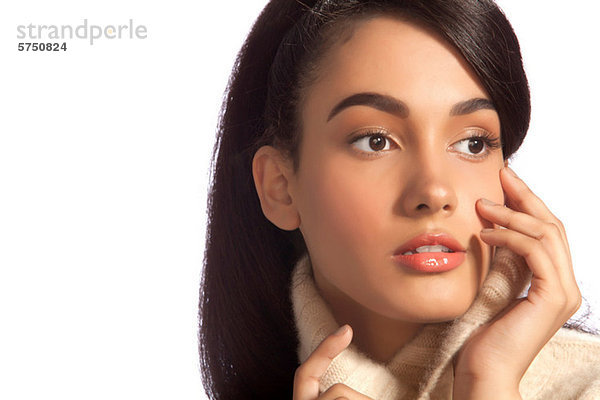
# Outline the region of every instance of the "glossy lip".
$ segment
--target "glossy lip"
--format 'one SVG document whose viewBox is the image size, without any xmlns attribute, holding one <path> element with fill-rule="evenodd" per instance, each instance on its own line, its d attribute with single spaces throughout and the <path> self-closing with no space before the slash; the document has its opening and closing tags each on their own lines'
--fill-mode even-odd
<svg viewBox="0 0 600 400">
<path fill-rule="evenodd" d="M 404 253 L 415 249 L 421 246 L 430 245 L 443 245 L 455 252 L 465 252 L 465 250 L 457 240 L 449 234 L 441 233 L 424 233 L 413 238 L 402 245 L 394 252 L 394 255 L 400 255 Z"/>
<path fill-rule="evenodd" d="M 417 236 L 400 246 L 394 253 L 392 257 L 394 261 L 404 266 L 416 271 L 430 273 L 445 272 L 453 269 L 459 266 L 464 260 L 466 255 L 466 251 L 457 240 L 450 235 L 443 233 L 426 233 Z M 410 255 L 402 255 L 404 253 L 426 245 L 442 245 L 448 247 L 454 253 L 432 252 L 419 253 Z"/>
</svg>

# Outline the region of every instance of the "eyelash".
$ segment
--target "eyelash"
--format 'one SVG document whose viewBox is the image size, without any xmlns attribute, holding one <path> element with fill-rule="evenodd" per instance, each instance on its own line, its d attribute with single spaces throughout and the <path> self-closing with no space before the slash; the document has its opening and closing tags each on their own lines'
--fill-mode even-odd
<svg viewBox="0 0 600 400">
<path fill-rule="evenodd" d="M 495 149 L 501 148 L 500 138 L 483 129 L 475 129 L 473 133 L 466 137 L 456 142 L 449 147 L 451 147 L 459 143 L 473 139 L 479 139 L 485 144 L 484 152 L 480 155 L 471 155 L 460 152 L 461 156 L 471 160 L 480 161 L 488 157 L 491 151 Z M 349 142 L 352 145 L 363 138 L 368 137 L 380 136 L 387 140 L 392 145 L 397 146 L 395 142 L 391 139 L 391 135 L 384 130 L 378 129 L 371 130 L 367 130 L 352 137 Z M 384 151 L 389 151 L 387 150 L 383 150 L 368 152 L 356 149 L 362 154 L 367 157 L 378 157 Z"/>
<path fill-rule="evenodd" d="M 500 138 L 495 136 L 489 132 L 482 129 L 475 129 L 473 133 L 472 133 L 467 137 L 458 141 L 451 145 L 451 147 L 455 145 L 464 141 L 468 141 L 472 139 L 477 139 L 482 140 L 485 146 L 483 153 L 480 155 L 471 155 L 460 152 L 461 156 L 472 160 L 479 161 L 483 160 L 488 157 L 491 152 L 496 149 L 501 148 Z"/>
<path fill-rule="evenodd" d="M 391 139 L 391 135 L 387 131 L 379 129 L 372 129 L 370 130 L 364 131 L 354 136 L 350 140 L 350 144 L 352 145 L 362 139 L 366 137 L 372 137 L 379 136 L 385 138 L 391 145 L 395 145 L 397 146 L 395 142 Z M 366 152 L 358 149 L 356 150 L 367 157 L 376 157 L 380 156 L 381 152 L 388 150 L 385 150 Z"/>
</svg>

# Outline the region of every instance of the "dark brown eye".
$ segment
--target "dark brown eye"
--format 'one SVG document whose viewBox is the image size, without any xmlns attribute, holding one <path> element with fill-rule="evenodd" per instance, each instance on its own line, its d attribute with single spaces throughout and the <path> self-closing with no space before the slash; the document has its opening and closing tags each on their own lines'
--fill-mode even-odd
<svg viewBox="0 0 600 400">
<path fill-rule="evenodd" d="M 489 132 L 481 130 L 481 134 L 468 137 L 458 141 L 451 145 L 448 149 L 454 152 L 460 153 L 463 157 L 474 160 L 483 160 L 495 149 L 499 149 L 501 146 L 499 137 L 495 137 Z"/>
<path fill-rule="evenodd" d="M 469 138 L 468 148 L 471 153 L 476 154 L 480 153 L 484 148 L 485 143 L 481 139 L 477 138 L 471 138 L 470 140 Z"/>
<path fill-rule="evenodd" d="M 353 147 L 354 147 L 362 152 L 374 154 L 380 154 L 392 148 L 394 142 L 384 134 L 376 133 L 366 134 L 362 135 L 357 138 L 353 139 L 351 143 Z"/>
<path fill-rule="evenodd" d="M 386 139 L 382 136 L 375 135 L 370 137 L 369 142 L 369 146 L 372 150 L 376 151 L 380 151 L 384 149 L 386 144 Z"/>
</svg>

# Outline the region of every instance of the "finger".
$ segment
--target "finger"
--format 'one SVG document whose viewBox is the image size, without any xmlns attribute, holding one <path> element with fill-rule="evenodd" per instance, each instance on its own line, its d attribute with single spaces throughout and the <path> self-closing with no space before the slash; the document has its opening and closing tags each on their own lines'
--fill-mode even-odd
<svg viewBox="0 0 600 400">
<path fill-rule="evenodd" d="M 501 170 L 500 176 L 503 188 L 507 198 L 507 206 L 515 210 L 525 213 L 549 223 L 556 225 L 561 232 L 561 236 L 565 246 L 568 259 L 571 260 L 570 248 L 564 226 L 560 220 L 555 216 L 550 211 L 541 199 L 535 195 L 525 183 L 524 181 L 520 179 L 512 169 L 506 167 Z M 571 275 L 574 275 L 571 270 Z"/>
<path fill-rule="evenodd" d="M 504 191 L 507 196 L 507 205 L 511 208 L 531 215 L 548 222 L 558 220 L 549 210 L 542 200 L 532 192 L 530 188 L 526 185 L 524 181 L 519 178 L 514 171 L 508 167 L 503 167 L 500 174 L 501 181 Z"/>
<path fill-rule="evenodd" d="M 560 240 L 561 247 L 564 247 L 559 227 L 551 222 L 547 222 L 538 218 L 532 216 L 523 212 L 515 211 L 508 207 L 493 202 L 487 199 L 483 198 L 477 201 L 476 205 L 479 212 L 489 221 L 501 226 L 511 229 L 540 240 L 545 236 L 550 236 Z M 554 229 L 558 236 L 553 235 Z"/>
<path fill-rule="evenodd" d="M 552 223 L 545 222 L 530 215 L 512 210 L 504 206 L 490 201 L 486 199 L 480 199 L 476 204 L 477 210 L 483 217 L 493 223 L 529 236 L 542 242 L 546 250 L 554 261 L 555 265 L 559 266 L 559 270 L 565 279 L 572 278 L 572 266 L 568 251 L 568 246 L 563 240 L 559 227 Z"/>
<path fill-rule="evenodd" d="M 548 281 L 552 286 L 558 286 L 558 279 L 553 261 L 544 249 L 542 244 L 537 240 L 521 233 L 507 229 L 483 229 L 480 234 L 481 239 L 488 244 L 499 247 L 505 247 L 522 256 L 535 277 L 544 281 Z"/>
<path fill-rule="evenodd" d="M 333 359 L 345 349 L 350 344 L 352 337 L 352 328 L 348 325 L 344 325 L 331 335 L 325 338 L 302 365 L 298 367 L 295 373 L 294 379 L 293 400 L 314 400 L 318 398 L 319 394 L 319 381 L 321 377 L 325 372 Z"/>
<path fill-rule="evenodd" d="M 581 301 L 580 294 L 575 282 L 568 279 L 566 284 L 556 272 L 551 258 L 545 250 L 540 241 L 518 232 L 506 229 L 484 229 L 481 233 L 482 240 L 489 244 L 508 248 L 518 254 L 523 256 L 533 274 L 532 285 L 527 298 L 533 303 L 537 303 L 541 299 L 551 311 L 549 315 L 556 315 L 559 320 L 568 319 L 577 309 Z"/>
<path fill-rule="evenodd" d="M 366 396 L 343 384 L 337 383 L 325 391 L 317 400 L 339 400 L 343 399 L 352 400 L 372 400 L 370 397 Z"/>
</svg>

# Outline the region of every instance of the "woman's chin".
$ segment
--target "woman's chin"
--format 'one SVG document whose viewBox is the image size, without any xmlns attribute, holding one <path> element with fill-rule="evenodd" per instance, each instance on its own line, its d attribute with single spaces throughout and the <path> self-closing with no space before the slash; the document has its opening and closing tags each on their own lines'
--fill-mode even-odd
<svg viewBox="0 0 600 400">
<path fill-rule="evenodd" d="M 461 298 L 455 298 L 441 301 L 437 301 L 430 299 L 425 302 L 421 302 L 412 306 L 410 310 L 403 309 L 398 309 L 393 319 L 404 320 L 408 322 L 425 324 L 430 323 L 437 323 L 451 321 L 456 319 L 463 315 L 469 308 L 473 302 L 475 296 L 461 296 Z"/>
<path fill-rule="evenodd" d="M 425 312 L 419 316 L 421 323 L 438 323 L 451 321 L 456 319 L 463 315 L 467 311 L 469 307 L 456 308 L 455 310 L 441 310 L 444 312 L 435 311 L 429 312 Z"/>
</svg>

